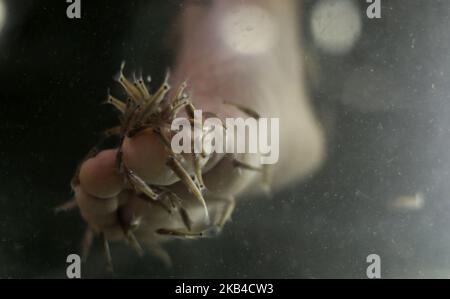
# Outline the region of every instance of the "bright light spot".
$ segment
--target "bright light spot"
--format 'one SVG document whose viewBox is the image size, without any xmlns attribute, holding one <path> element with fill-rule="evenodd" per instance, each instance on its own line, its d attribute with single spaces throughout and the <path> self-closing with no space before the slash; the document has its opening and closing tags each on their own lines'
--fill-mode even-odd
<svg viewBox="0 0 450 299">
<path fill-rule="evenodd" d="M 354 2 L 350 0 L 322 0 L 316 4 L 313 10 L 311 20 L 310 19 L 312 34 L 316 45 L 324 51 L 331 54 L 343 54 L 349 51 L 353 46 L 361 34 L 362 25 L 360 13 Z"/>
<path fill-rule="evenodd" d="M 402 212 L 408 212 L 421 210 L 424 208 L 425 204 L 425 198 L 423 193 L 419 192 L 418 192 L 414 195 L 408 195 L 400 196 L 392 200 L 388 203 L 388 208 L 393 211 Z"/>
<path fill-rule="evenodd" d="M 276 34 L 275 25 L 270 14 L 261 8 L 254 6 L 241 6 L 232 11 L 224 18 L 221 26 L 223 39 L 228 46 L 234 51 L 245 54 L 259 54 L 268 51 L 274 44 Z"/>
</svg>

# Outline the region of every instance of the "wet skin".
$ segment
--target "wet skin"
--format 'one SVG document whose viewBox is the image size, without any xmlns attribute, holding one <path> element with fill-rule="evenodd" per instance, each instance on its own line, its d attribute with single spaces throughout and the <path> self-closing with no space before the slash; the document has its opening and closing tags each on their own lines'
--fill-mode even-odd
<svg viewBox="0 0 450 299">
<path fill-rule="evenodd" d="M 316 119 L 306 96 L 303 79 L 299 31 L 297 1 L 246 1 L 245 6 L 250 15 L 254 7 L 266 14 L 270 22 L 264 26 L 269 26 L 275 33 L 258 50 L 235 48 L 227 42 L 227 18 L 241 10 L 242 1 L 213 1 L 209 7 L 189 2 L 180 16 L 180 48 L 170 81 L 175 87 L 188 77 L 188 90 L 197 109 L 213 112 L 222 118 L 231 117 L 248 117 L 243 111 L 222 103 L 228 101 L 244 104 L 265 117 L 280 117 L 280 160 L 272 169 L 272 190 L 297 182 L 318 168 L 324 156 L 324 140 L 321 128 Z M 124 226 L 134 225 L 132 230 L 142 244 L 167 261 L 167 256 L 159 249 L 159 242 L 170 238 L 157 232 L 163 229 L 186 229 L 186 223 L 178 213 L 169 213 L 164 205 L 145 200 L 130 190 L 129 186 L 117 167 L 117 149 L 108 149 L 82 163 L 79 174 L 79 183 L 75 188 L 75 198 L 82 216 L 95 233 L 104 233 L 109 240 L 125 239 Z M 168 154 L 161 141 L 150 128 L 132 137 L 125 137 L 122 148 L 124 164 L 150 185 L 165 185 L 182 199 L 182 206 L 189 216 L 193 232 L 200 231 L 206 227 L 203 210 L 198 201 L 167 165 Z M 254 154 L 222 155 L 203 169 L 203 178 L 208 191 L 204 195 L 213 224 L 223 224 L 224 211 L 234 197 L 244 194 L 256 193 L 260 189 L 261 172 L 235 166 L 235 159 L 251 165 L 259 165 L 258 156 Z M 251 25 L 256 29 L 261 25 L 258 21 Z M 257 37 L 245 35 L 246 40 Z"/>
</svg>

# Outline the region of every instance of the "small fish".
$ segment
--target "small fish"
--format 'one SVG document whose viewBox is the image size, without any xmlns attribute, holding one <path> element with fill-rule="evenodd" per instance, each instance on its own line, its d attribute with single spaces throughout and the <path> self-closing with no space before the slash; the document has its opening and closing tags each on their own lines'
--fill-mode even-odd
<svg viewBox="0 0 450 299">
<path fill-rule="evenodd" d="M 158 194 L 151 189 L 145 182 L 137 175 L 131 170 L 127 169 L 126 173 L 128 177 L 131 181 L 133 186 L 141 192 L 148 196 L 150 199 L 154 200 L 158 200 Z"/>
<path fill-rule="evenodd" d="M 54 213 L 58 213 L 68 211 L 73 209 L 77 207 L 78 207 L 78 205 L 75 199 L 72 199 L 54 208 Z"/>
<path fill-rule="evenodd" d="M 145 121 L 146 119 L 150 118 L 153 113 L 158 109 L 161 103 L 170 89 L 170 86 L 168 82 L 168 78 L 167 76 L 164 82 L 154 95 L 151 96 L 145 103 L 145 107 L 141 114 L 139 118 L 139 121 Z"/>
<path fill-rule="evenodd" d="M 139 90 L 145 99 L 147 99 L 151 97 L 149 90 L 148 90 L 142 77 L 142 75 L 141 75 L 138 80 L 135 81 L 136 86 Z"/>
<path fill-rule="evenodd" d="M 224 104 L 235 107 L 236 108 L 240 110 L 251 117 L 255 118 L 256 120 L 260 119 L 260 114 L 255 111 L 252 109 L 242 105 L 235 103 L 230 102 L 228 101 L 224 101 Z"/>
<path fill-rule="evenodd" d="M 120 83 L 128 95 L 132 98 L 135 103 L 138 103 L 142 101 L 143 96 L 138 88 L 124 76 L 123 71 L 125 66 L 125 62 L 122 62 L 120 70 L 118 74 L 115 78 L 116 81 Z"/>
<path fill-rule="evenodd" d="M 208 238 L 216 236 L 220 230 L 215 226 L 213 226 L 201 231 L 194 232 L 182 230 L 180 229 L 167 229 L 163 228 L 156 230 L 156 234 L 163 235 L 172 237 L 176 237 L 184 239 L 189 239 Z"/>
<path fill-rule="evenodd" d="M 167 229 L 161 228 L 156 231 L 157 234 L 162 235 L 174 237 L 180 237 L 184 239 L 188 238 L 189 239 L 194 239 L 203 237 L 203 236 L 202 232 L 193 232 L 181 230 L 171 229 Z"/>
<path fill-rule="evenodd" d="M 105 103 L 107 104 L 111 104 L 113 106 L 119 111 L 123 114 L 124 112 L 125 114 L 126 107 L 126 103 L 125 103 L 121 101 L 109 94 L 109 90 L 107 99 Z"/>
<path fill-rule="evenodd" d="M 116 135 L 120 135 L 121 131 L 121 126 L 118 126 L 111 128 L 104 131 L 103 134 L 106 137 L 114 136 Z"/>
</svg>

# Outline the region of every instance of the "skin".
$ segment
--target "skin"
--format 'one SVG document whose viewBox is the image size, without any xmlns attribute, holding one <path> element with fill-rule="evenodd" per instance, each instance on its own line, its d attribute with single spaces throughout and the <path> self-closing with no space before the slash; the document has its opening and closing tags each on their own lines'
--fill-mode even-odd
<svg viewBox="0 0 450 299">
<path fill-rule="evenodd" d="M 306 96 L 302 71 L 302 53 L 300 45 L 297 1 L 283 0 L 279 1 L 265 0 L 252 1 L 228 0 L 224 1 L 214 1 L 209 5 L 200 5 L 194 1 L 185 4 L 179 20 L 180 40 L 179 51 L 170 81 L 174 87 L 188 77 L 188 88 L 196 108 L 216 113 L 219 117 L 246 117 L 244 113 L 234 107 L 223 104 L 223 100 L 243 104 L 265 117 L 280 117 L 280 161 L 271 168 L 273 179 L 272 189 L 282 188 L 288 184 L 297 182 L 317 169 L 324 157 L 324 137 Z M 75 196 L 82 216 L 95 232 L 104 232 L 109 239 L 119 240 L 124 238 L 120 223 L 124 221 L 128 223 L 138 219 L 140 224 L 135 234 L 141 243 L 158 254 L 158 243 L 167 238 L 154 233 L 159 228 L 184 228 L 180 216 L 170 215 L 159 205 L 143 201 L 131 192 L 125 190 L 125 183 L 115 167 L 115 150 L 106 150 L 82 163 L 80 174 L 80 183 L 75 189 Z M 193 230 L 201 230 L 206 225 L 201 205 L 176 178 L 166 164 L 167 154 L 162 144 L 151 130 L 147 130 L 131 138 L 125 138 L 123 146 L 124 163 L 150 184 L 166 185 L 182 198 L 183 204 L 193 223 Z M 236 168 L 233 164 L 233 156 L 226 155 L 204 170 L 204 181 L 209 191 L 205 197 L 213 222 L 217 222 L 228 200 L 245 192 L 258 193 L 261 176 L 257 171 Z M 248 28 L 237 29 L 237 43 L 227 44 L 227 31 L 226 18 L 243 9 L 243 6 L 262 10 L 270 21 L 269 26 L 274 32 L 267 45 L 250 52 L 239 48 L 239 35 L 249 31 L 251 37 L 244 35 L 244 41 L 254 45 L 259 43 L 252 40 L 251 32 L 261 26 L 258 20 Z M 247 154 L 236 155 L 237 160 L 258 166 L 258 156 Z"/>
</svg>

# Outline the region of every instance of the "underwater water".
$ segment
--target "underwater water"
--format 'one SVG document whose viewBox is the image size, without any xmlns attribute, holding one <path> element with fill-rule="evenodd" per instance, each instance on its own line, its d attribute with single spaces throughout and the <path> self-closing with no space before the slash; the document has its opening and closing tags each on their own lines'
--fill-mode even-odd
<svg viewBox="0 0 450 299">
<path fill-rule="evenodd" d="M 367 4 L 341 0 L 338 7 L 323 1 L 304 1 L 296 21 L 301 33 L 306 89 L 315 114 L 325 133 L 326 155 L 320 168 L 293 184 L 276 191 L 270 196 L 237 200 L 237 208 L 219 236 L 200 240 L 174 240 L 164 245 L 174 261 L 170 269 L 150 254 L 140 257 L 123 243 L 111 243 L 111 249 L 116 277 L 177 278 L 366 278 L 367 255 L 380 255 L 382 278 L 450 278 L 450 234 L 450 186 L 449 124 L 450 102 L 450 39 L 447 33 L 450 23 L 450 4 L 445 1 L 382 1 L 381 19 L 369 19 L 366 15 Z M 50 1 L 0 1 L 0 129 L 0 278 L 66 278 L 66 255 L 80 252 L 80 244 L 86 225 L 77 210 L 55 214 L 53 209 L 72 197 L 70 182 L 78 164 L 89 149 L 97 142 L 101 131 L 115 125 L 117 117 L 114 111 L 102 104 L 123 59 L 131 70 L 141 69 L 159 83 L 163 81 L 167 67 L 174 63 L 180 39 L 171 33 L 186 5 L 203 5 L 206 11 L 213 1 L 133 1 L 112 3 L 108 1 L 82 1 L 82 19 L 68 19 L 66 15 L 67 4 Z M 106 270 L 101 241 L 96 239 L 87 262 L 82 269 L 83 277 L 110 277 Z M 298 152 L 288 152 L 294 161 Z M 294 132 L 292 138 L 303 138 Z"/>
</svg>

